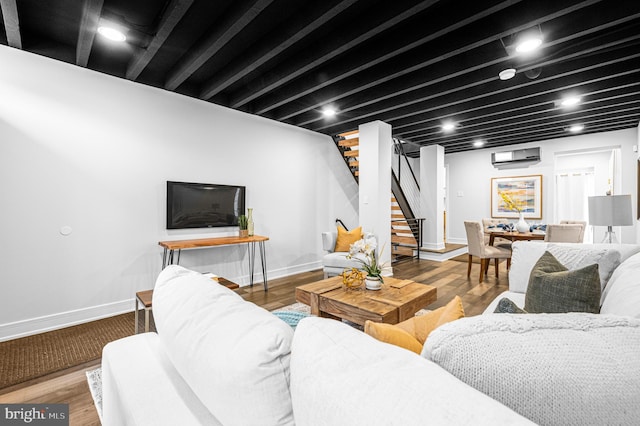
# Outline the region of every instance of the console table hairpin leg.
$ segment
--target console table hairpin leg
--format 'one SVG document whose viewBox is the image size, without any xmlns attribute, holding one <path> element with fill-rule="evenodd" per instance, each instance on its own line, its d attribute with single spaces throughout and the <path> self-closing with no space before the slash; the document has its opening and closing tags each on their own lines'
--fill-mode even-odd
<svg viewBox="0 0 640 426">
<path fill-rule="evenodd" d="M 266 270 L 266 257 L 265 242 L 269 237 L 255 236 L 245 238 L 235 237 L 223 237 L 207 239 L 158 242 L 164 248 L 163 255 L 163 269 L 170 264 L 179 264 L 181 251 L 182 248 L 204 248 L 225 245 L 231 245 L 247 243 L 249 267 L 250 286 L 253 287 L 254 281 L 255 251 L 255 246 L 258 242 L 260 252 L 264 291 L 268 291 L 268 286 Z M 174 259 L 174 254 L 177 249 L 177 259 Z"/>
</svg>

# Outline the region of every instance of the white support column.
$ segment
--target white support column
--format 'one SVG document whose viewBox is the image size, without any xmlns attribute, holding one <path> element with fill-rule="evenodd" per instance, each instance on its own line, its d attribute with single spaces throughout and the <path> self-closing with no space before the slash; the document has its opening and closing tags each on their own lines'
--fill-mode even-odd
<svg viewBox="0 0 640 426">
<path fill-rule="evenodd" d="M 444 237 L 445 179 L 444 154 L 444 147 L 436 144 L 420 148 L 420 215 L 425 218 L 423 230 L 423 247 L 428 249 L 439 250 L 445 248 Z"/>
<path fill-rule="evenodd" d="M 376 121 L 359 126 L 359 219 L 364 233 L 371 232 L 377 236 L 380 249 L 384 248 L 380 256 L 380 261 L 388 266 L 382 275 L 393 275 L 391 263 L 391 190 L 392 133 L 390 124 L 379 121 Z"/>
</svg>

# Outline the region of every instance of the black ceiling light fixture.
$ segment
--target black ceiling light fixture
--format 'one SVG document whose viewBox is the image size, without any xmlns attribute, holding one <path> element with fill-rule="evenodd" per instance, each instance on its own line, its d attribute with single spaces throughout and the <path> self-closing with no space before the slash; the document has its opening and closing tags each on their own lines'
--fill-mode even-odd
<svg viewBox="0 0 640 426">
<path fill-rule="evenodd" d="M 542 32 L 540 24 L 530 28 L 500 39 L 506 52 L 509 57 L 524 57 L 528 56 L 537 50 L 542 45 L 543 39 Z M 512 78 L 516 75 L 517 69 L 513 64 L 509 63 L 504 69 L 500 71 L 499 76 L 500 80 L 508 80 Z M 530 79 L 534 79 L 540 76 L 542 70 L 539 66 L 525 71 L 525 75 Z"/>
</svg>

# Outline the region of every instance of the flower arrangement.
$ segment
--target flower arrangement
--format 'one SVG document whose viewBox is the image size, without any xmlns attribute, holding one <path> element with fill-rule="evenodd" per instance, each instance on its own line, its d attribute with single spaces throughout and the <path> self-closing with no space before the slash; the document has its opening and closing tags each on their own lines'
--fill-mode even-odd
<svg viewBox="0 0 640 426">
<path fill-rule="evenodd" d="M 368 237 L 357 241 L 350 245 L 350 250 L 347 258 L 356 260 L 362 263 L 362 269 L 367 272 L 368 277 L 378 277 L 382 283 L 383 280 L 381 274 L 384 265 L 378 262 L 378 256 L 376 252 L 377 242 L 374 237 Z M 365 260 L 354 256 L 359 253 L 365 254 Z"/>
<path fill-rule="evenodd" d="M 517 203 L 505 192 L 499 192 L 500 195 L 507 208 L 510 210 L 514 210 L 518 212 L 522 212 L 522 207 Z"/>
</svg>

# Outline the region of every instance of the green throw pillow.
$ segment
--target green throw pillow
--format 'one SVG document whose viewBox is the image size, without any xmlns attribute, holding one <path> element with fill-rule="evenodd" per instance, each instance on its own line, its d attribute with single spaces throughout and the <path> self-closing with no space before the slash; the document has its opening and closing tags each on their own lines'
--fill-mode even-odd
<svg viewBox="0 0 640 426">
<path fill-rule="evenodd" d="M 520 308 L 511 300 L 507 298 L 503 298 L 498 302 L 497 306 L 493 313 L 504 313 L 521 314 L 525 314 L 529 312 Z"/>
<path fill-rule="evenodd" d="M 524 309 L 530 313 L 555 313 L 578 312 L 599 313 L 601 293 L 600 280 L 597 263 L 577 270 L 569 270 L 563 265 L 549 252 L 545 251 L 532 269 L 526 294 Z"/>
</svg>

